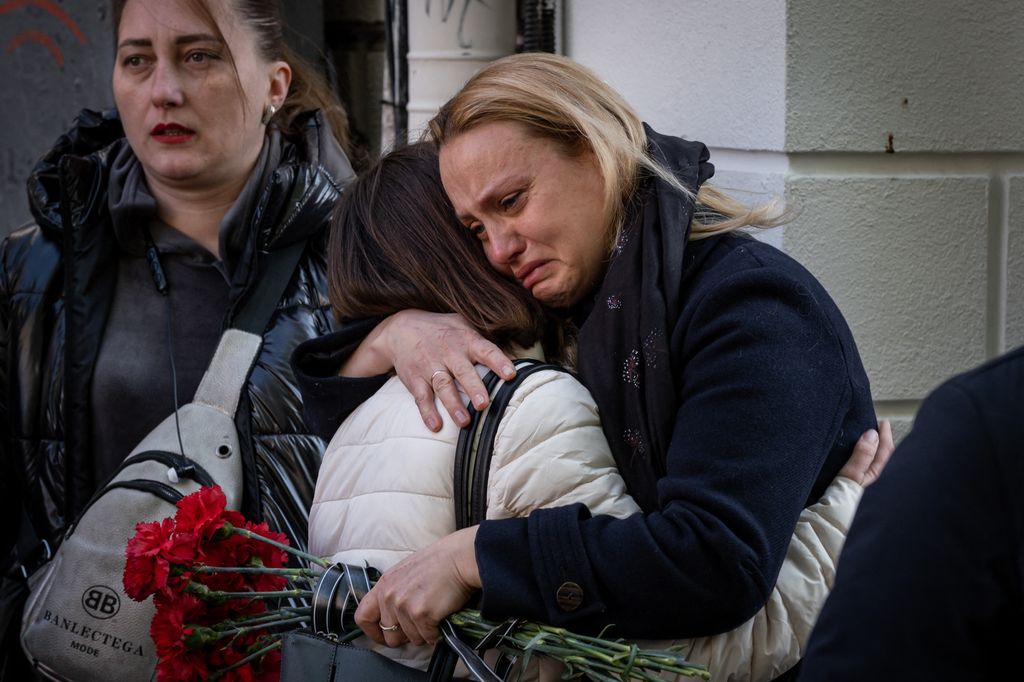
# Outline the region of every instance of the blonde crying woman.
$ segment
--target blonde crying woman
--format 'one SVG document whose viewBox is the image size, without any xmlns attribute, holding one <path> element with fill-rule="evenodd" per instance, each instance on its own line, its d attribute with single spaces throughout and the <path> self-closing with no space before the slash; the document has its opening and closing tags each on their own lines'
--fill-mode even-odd
<svg viewBox="0 0 1024 682">
<path fill-rule="evenodd" d="M 431 143 L 418 144 L 392 151 L 353 184 L 334 217 L 329 254 L 330 298 L 341 320 L 380 319 L 411 307 L 437 315 L 456 316 L 511 355 L 572 363 L 575 340 L 564 314 L 543 305 L 513 278 L 494 270 L 479 245 L 478 235 L 462 226 L 444 194 L 436 150 Z M 443 411 L 442 428 L 432 432 L 421 420 L 416 398 L 397 375 L 363 386 L 370 395 L 344 419 L 330 441 L 319 476 L 310 517 L 310 549 L 337 562 L 374 566 L 388 575 L 420 549 L 443 543 L 455 530 L 452 471 L 460 426 Z M 552 370 L 533 373 L 516 391 L 498 428 L 488 482 L 486 523 L 527 518 L 538 509 L 572 508 L 577 518 L 604 519 L 605 524 L 644 515 L 640 505 L 630 494 L 602 428 L 597 405 L 587 388 L 571 375 Z M 869 431 L 816 502 L 799 513 L 778 578 L 757 612 L 726 633 L 679 640 L 687 633 L 671 624 L 649 628 L 638 636 L 661 638 L 639 642 L 649 649 L 681 644 L 691 660 L 708 666 L 715 680 L 768 680 L 793 668 L 799 659 L 816 616 L 831 586 L 837 557 L 862 489 L 879 474 L 892 448 L 889 426 L 883 423 L 881 443 Z M 403 614 L 383 608 L 362 626 L 383 652 L 407 664 L 425 668 L 431 654 L 430 635 L 419 633 Z M 560 551 L 587 551 L 553 546 L 559 538 L 527 530 L 526 541 L 551 571 Z M 313 341 L 299 355 L 300 363 L 328 361 L 342 335 Z M 557 680 L 562 673 L 556 664 L 538 660 L 523 679 Z M 622 597 L 660 593 L 642 573 Z M 698 611 L 715 608 L 710 594 L 711 606 L 696 605 L 679 614 L 681 622 L 717 615 Z M 614 626 L 605 634 L 614 637 L 630 634 L 613 619 L 596 616 L 595 623 Z M 558 606 L 573 606 L 570 592 L 554 597 Z M 401 579 L 413 585 L 420 577 L 404 571 Z M 509 602 L 502 613 L 517 614 L 519 604 Z M 329 401 L 313 402 L 331 411 L 337 407 Z M 457 568 L 462 558 L 454 555 L 447 560 Z M 483 609 L 489 609 L 485 588 Z M 531 619 L 547 620 L 534 612 Z"/>
</svg>

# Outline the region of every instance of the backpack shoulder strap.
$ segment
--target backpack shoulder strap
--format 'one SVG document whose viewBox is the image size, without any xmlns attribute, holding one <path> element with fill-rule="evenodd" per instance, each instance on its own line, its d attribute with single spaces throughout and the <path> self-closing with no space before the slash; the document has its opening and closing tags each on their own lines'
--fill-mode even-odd
<svg viewBox="0 0 1024 682">
<path fill-rule="evenodd" d="M 531 359 L 521 359 L 516 361 L 517 376 L 509 382 L 503 382 L 491 371 L 483 379 L 491 398 L 489 406 L 481 413 L 469 404 L 470 424 L 461 430 L 455 456 L 454 479 L 454 490 L 456 523 L 458 528 L 464 528 L 481 522 L 486 515 L 488 477 L 495 436 L 506 409 L 518 387 L 532 374 L 538 371 L 551 370 L 572 373 L 564 367 Z"/>
<path fill-rule="evenodd" d="M 266 255 L 255 284 L 238 312 L 231 320 L 231 327 L 224 331 L 192 401 L 219 409 L 230 415 L 234 415 L 243 388 L 262 343 L 262 335 L 279 301 L 292 277 L 298 262 L 305 250 L 306 240 L 300 241 Z"/>
<path fill-rule="evenodd" d="M 262 334 L 294 272 L 308 241 L 303 239 L 278 250 L 267 253 L 257 275 L 255 283 L 238 312 L 232 318 L 230 327 L 258 335 Z"/>
<path fill-rule="evenodd" d="M 488 476 L 496 432 L 515 390 L 535 371 L 553 370 L 571 373 L 563 367 L 530 359 L 520 359 L 515 362 L 517 373 L 512 381 L 504 382 L 491 371 L 484 376 L 484 384 L 491 398 L 489 406 L 481 413 L 469 404 L 470 424 L 461 430 L 456 450 L 454 469 L 454 493 L 456 524 L 459 529 L 480 523 L 486 515 Z M 470 661 L 482 662 L 478 653 L 489 647 L 486 636 L 477 646 L 476 651 L 460 641 L 446 619 L 441 625 L 446 643 L 438 646 L 430 666 L 431 680 L 448 680 L 454 667 L 453 647 L 468 666 Z M 514 659 L 501 655 L 494 671 L 484 666 L 469 667 L 475 679 L 499 682 L 506 679 L 511 672 Z"/>
</svg>

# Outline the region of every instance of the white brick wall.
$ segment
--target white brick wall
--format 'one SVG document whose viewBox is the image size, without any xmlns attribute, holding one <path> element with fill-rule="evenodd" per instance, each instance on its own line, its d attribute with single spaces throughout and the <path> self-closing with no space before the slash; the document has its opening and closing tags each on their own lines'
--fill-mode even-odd
<svg viewBox="0 0 1024 682">
<path fill-rule="evenodd" d="M 756 200 L 773 193 L 784 196 L 795 217 L 790 224 L 763 237 L 796 257 L 821 279 L 849 320 L 869 373 L 879 416 L 892 418 L 898 437 L 906 433 L 922 398 L 940 382 L 1024 341 L 1024 127 L 1019 120 L 1024 107 L 1024 4 L 1017 0 L 967 4 L 954 0 L 851 0 L 843 3 L 797 0 L 763 2 L 678 0 L 566 0 L 566 53 L 602 74 L 659 130 L 699 138 L 711 145 L 717 183 Z"/>
<path fill-rule="evenodd" d="M 789 180 L 787 202 L 798 215 L 786 228 L 785 250 L 809 267 L 829 291 L 856 332 L 861 354 L 869 373 L 875 399 L 883 402 L 918 399 L 954 370 L 969 368 L 985 359 L 987 184 L 986 178 L 918 178 L 823 176 L 793 176 Z M 952 215 L 961 226 L 957 230 L 948 229 Z"/>
</svg>

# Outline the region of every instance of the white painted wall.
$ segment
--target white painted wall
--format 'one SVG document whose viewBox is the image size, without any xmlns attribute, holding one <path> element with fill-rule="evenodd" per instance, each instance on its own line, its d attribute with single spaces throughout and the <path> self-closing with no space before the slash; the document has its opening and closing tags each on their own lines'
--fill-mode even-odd
<svg viewBox="0 0 1024 682">
<path fill-rule="evenodd" d="M 565 0 L 565 54 L 596 70 L 631 103 L 654 128 L 666 133 L 700 138 L 711 147 L 756 150 L 782 150 L 785 138 L 786 1 L 782 0 L 728 0 L 705 2 L 698 0 Z"/>
<path fill-rule="evenodd" d="M 841 3 L 800 0 L 756 2 L 684 0 L 566 0 L 566 52 L 606 78 L 659 130 L 704 140 L 712 149 L 717 183 L 755 200 L 772 193 L 783 195 L 795 219 L 768 239 L 796 257 L 821 279 L 849 320 L 868 370 L 879 416 L 893 418 L 899 436 L 907 431 L 921 399 L 943 379 L 1024 342 L 1024 124 L 1024 3 L 1014 0 L 967 4 L 953 0 L 851 0 Z"/>
<path fill-rule="evenodd" d="M 994 0 L 967 3 L 957 0 L 846 0 L 837 3 L 816 0 L 789 0 L 788 82 L 786 116 L 786 147 L 792 150 L 884 151 L 888 134 L 893 134 L 895 151 L 1019 151 L 1024 149 L 1024 129 L 1019 116 L 1024 97 L 1024 7 L 1019 0 Z"/>
</svg>

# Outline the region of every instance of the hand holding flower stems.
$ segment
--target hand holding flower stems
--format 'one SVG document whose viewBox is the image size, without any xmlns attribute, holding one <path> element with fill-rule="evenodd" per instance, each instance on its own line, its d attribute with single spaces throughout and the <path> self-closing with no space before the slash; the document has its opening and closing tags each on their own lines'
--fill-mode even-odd
<svg viewBox="0 0 1024 682">
<path fill-rule="evenodd" d="M 140 601 L 153 597 L 157 609 L 150 628 L 158 656 L 157 677 L 160 682 L 192 680 L 278 680 L 280 673 L 282 631 L 312 624 L 312 609 L 303 602 L 312 597 L 323 570 L 332 566 L 328 561 L 288 546 L 285 535 L 270 531 L 266 523 L 249 523 L 239 513 L 225 509 L 226 499 L 219 487 L 206 487 L 180 500 L 175 518 L 139 524 L 127 546 L 124 584 L 127 595 Z M 522 657 L 525 665 L 533 654 L 552 657 L 566 665 L 566 678 L 582 675 L 601 682 L 620 680 L 662 680 L 661 673 L 706 679 L 710 676 L 703 667 L 690 664 L 677 649 L 649 651 L 621 641 L 577 635 L 563 629 L 521 621 L 498 624 L 484 620 L 476 610 L 464 609 L 447 618 L 463 640 L 486 644 Z M 340 642 L 353 639 L 364 633 L 355 628 L 335 634 Z M 317 568 L 287 566 L 289 554 Z M 352 622 L 351 613 L 337 621 Z"/>
</svg>

